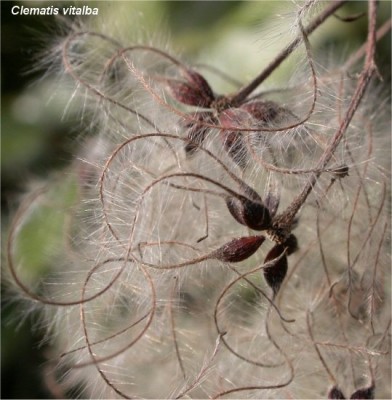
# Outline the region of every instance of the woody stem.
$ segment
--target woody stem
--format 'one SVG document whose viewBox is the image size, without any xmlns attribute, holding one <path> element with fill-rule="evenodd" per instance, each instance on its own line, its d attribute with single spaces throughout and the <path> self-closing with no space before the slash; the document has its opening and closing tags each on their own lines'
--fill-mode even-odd
<svg viewBox="0 0 392 400">
<path fill-rule="evenodd" d="M 241 89 L 231 100 L 232 107 L 240 104 L 280 65 L 297 47 L 301 43 L 303 36 L 299 35 L 296 39 L 287 46 L 257 77 L 246 86 Z M 330 6 L 314 19 L 304 30 L 305 34 L 309 35 L 331 15 L 344 4 L 348 0 L 341 0 L 337 1 L 333 1 Z"/>
<path fill-rule="evenodd" d="M 290 225 L 312 190 L 322 172 L 326 167 L 333 155 L 360 104 L 366 89 L 376 69 L 374 59 L 376 40 L 376 27 L 377 5 L 377 0 L 369 0 L 369 12 L 368 33 L 366 49 L 366 57 L 363 69 L 360 75 L 353 95 L 345 116 L 327 148 L 322 155 L 314 172 L 310 177 L 308 181 L 305 185 L 302 191 L 281 216 L 279 219 Z"/>
</svg>

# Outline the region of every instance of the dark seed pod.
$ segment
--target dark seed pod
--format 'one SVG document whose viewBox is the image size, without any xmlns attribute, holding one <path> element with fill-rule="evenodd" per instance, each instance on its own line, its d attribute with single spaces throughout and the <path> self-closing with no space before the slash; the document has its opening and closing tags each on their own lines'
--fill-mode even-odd
<svg viewBox="0 0 392 400">
<path fill-rule="evenodd" d="M 283 245 L 286 249 L 286 254 L 289 255 L 290 255 L 297 251 L 299 247 L 298 246 L 298 242 L 296 236 L 292 234 L 290 234 L 286 241 L 283 244 Z"/>
<path fill-rule="evenodd" d="M 248 159 L 249 159 L 248 150 L 242 134 L 241 132 L 236 132 L 230 131 L 232 132 L 224 132 L 224 147 L 229 155 L 238 166 L 242 169 L 246 167 Z"/>
<path fill-rule="evenodd" d="M 349 176 L 349 168 L 346 164 L 342 164 L 342 165 L 337 167 L 332 170 L 331 171 L 335 178 L 343 178 L 347 176 Z"/>
<path fill-rule="evenodd" d="M 276 295 L 286 275 L 288 267 L 287 257 L 286 254 L 274 262 L 269 266 L 263 269 L 264 276 L 268 285 L 272 288 L 274 295 Z M 269 262 L 281 256 L 285 249 L 285 246 L 277 244 L 269 251 L 265 259 L 265 262 Z"/>
<path fill-rule="evenodd" d="M 239 109 L 246 111 L 257 123 L 257 127 L 263 128 L 271 123 L 275 124 L 279 124 L 285 121 L 287 122 L 290 121 L 292 122 L 299 121 L 298 117 L 292 112 L 288 109 L 283 107 L 276 103 L 272 101 L 265 101 L 257 100 L 242 105 Z"/>
<path fill-rule="evenodd" d="M 258 193 L 244 182 L 243 181 L 240 183 L 240 187 L 245 196 L 256 202 L 263 203 L 261 198 Z"/>
<path fill-rule="evenodd" d="M 203 128 L 199 129 L 197 127 L 193 127 L 189 133 L 188 136 L 189 141 L 186 144 L 184 148 L 186 155 L 187 156 L 191 156 L 195 154 L 197 150 L 203 143 L 208 130 Z"/>
<path fill-rule="evenodd" d="M 236 164 L 243 169 L 245 168 L 249 159 L 249 154 L 245 138 L 241 132 L 229 128 L 240 127 L 244 127 L 249 126 L 249 118 L 246 112 L 245 112 L 240 109 L 230 108 L 219 114 L 219 124 L 226 128 L 221 130 L 221 135 L 224 147 L 227 152 Z"/>
<path fill-rule="evenodd" d="M 249 118 L 245 112 L 238 108 L 229 108 L 219 113 L 219 122 L 222 127 L 224 127 L 223 132 L 234 131 L 241 127 Z"/>
<path fill-rule="evenodd" d="M 171 91 L 174 98 L 178 101 L 184 104 L 195 106 L 204 107 L 209 107 L 215 98 L 211 89 L 206 80 L 199 74 L 191 70 L 187 70 L 186 77 L 188 82 L 185 82 L 173 79 L 168 79 L 167 83 Z"/>
<path fill-rule="evenodd" d="M 252 101 L 241 106 L 241 109 L 247 112 L 256 120 L 260 122 L 269 122 L 275 119 L 281 109 L 281 108 L 278 104 L 271 101 Z"/>
<path fill-rule="evenodd" d="M 273 193 L 271 192 L 269 192 L 266 196 L 263 201 L 264 204 L 268 209 L 272 218 L 273 217 L 276 215 L 279 205 L 280 201 L 280 198 Z"/>
<path fill-rule="evenodd" d="M 187 156 L 191 156 L 197 151 L 198 147 L 202 145 L 208 132 L 210 128 L 203 124 L 211 124 L 215 122 L 211 113 L 205 112 L 198 112 L 191 116 L 192 120 L 186 120 L 181 123 L 182 127 L 187 130 L 187 137 L 188 141 L 185 146 L 185 151 Z"/>
<path fill-rule="evenodd" d="M 228 196 L 226 199 L 226 204 L 231 214 L 236 220 L 238 222 L 254 230 L 264 230 L 269 228 L 271 224 L 271 218 L 268 209 L 260 202 L 253 201 L 248 199 L 244 197 L 236 198 L 238 197 Z"/>
<path fill-rule="evenodd" d="M 329 391 L 328 395 L 328 399 L 345 399 L 345 397 L 341 390 L 336 386 L 335 386 Z"/>
<path fill-rule="evenodd" d="M 209 100 L 209 106 L 215 99 L 215 97 L 212 90 L 210 86 L 204 77 L 200 74 L 190 69 L 188 69 L 187 71 L 186 69 L 186 74 L 189 80 L 189 82 L 192 82 L 193 86 L 197 88 L 201 92 L 207 101 Z"/>
<path fill-rule="evenodd" d="M 372 385 L 367 388 L 365 388 L 359 389 L 352 394 L 350 398 L 351 399 L 374 399 L 375 392 L 374 394 L 374 392 L 375 388 L 373 383 Z"/>
<path fill-rule="evenodd" d="M 211 252 L 210 258 L 215 258 L 223 262 L 239 262 L 244 260 L 248 258 L 254 254 L 265 240 L 265 236 L 251 236 L 247 237 L 236 238 L 227 243 L 212 253 Z"/>
</svg>

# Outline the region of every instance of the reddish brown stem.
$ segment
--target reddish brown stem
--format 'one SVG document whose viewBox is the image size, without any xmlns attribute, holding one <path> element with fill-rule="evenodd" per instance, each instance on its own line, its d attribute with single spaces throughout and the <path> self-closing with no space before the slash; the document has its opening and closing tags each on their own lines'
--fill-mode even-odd
<svg viewBox="0 0 392 400">
<path fill-rule="evenodd" d="M 324 170 L 333 156 L 351 121 L 358 108 L 368 86 L 373 75 L 376 70 L 376 66 L 374 62 L 375 47 L 376 41 L 376 27 L 377 5 L 376 0 L 369 0 L 369 22 L 368 35 L 366 47 L 366 57 L 363 69 L 359 77 L 357 85 L 346 113 L 345 117 L 339 127 L 328 146 L 321 157 L 316 168 L 316 172 L 312 174 L 301 192 L 284 213 L 280 216 L 280 220 L 286 224 L 290 225 L 311 192 L 323 170 Z"/>
<path fill-rule="evenodd" d="M 266 69 L 259 74 L 255 79 L 237 93 L 231 100 L 233 105 L 240 104 L 279 66 L 298 46 L 302 40 L 302 35 L 300 35 L 291 43 L 268 65 Z M 306 35 L 310 34 L 330 16 L 336 12 L 347 0 L 339 0 L 331 3 L 329 7 L 312 21 L 304 31 Z"/>
</svg>

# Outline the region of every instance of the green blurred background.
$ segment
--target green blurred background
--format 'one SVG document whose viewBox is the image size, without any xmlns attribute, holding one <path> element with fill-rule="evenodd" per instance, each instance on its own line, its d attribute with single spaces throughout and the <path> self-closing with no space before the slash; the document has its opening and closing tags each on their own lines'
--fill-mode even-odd
<svg viewBox="0 0 392 400">
<path fill-rule="evenodd" d="M 287 5 L 282 1 L 188 1 L 59 2 L 35 1 L 23 2 L 1 1 L 1 44 L 2 68 L 1 83 L 2 87 L 1 110 L 2 138 L 2 235 L 4 244 L 6 239 L 9 217 L 16 208 L 19 195 L 25 191 L 26 184 L 33 180 L 45 179 L 55 171 L 67 165 L 77 150 L 76 138 L 78 134 L 76 116 L 71 107 L 64 118 L 64 112 L 70 93 L 60 90 L 50 102 L 50 80 L 42 80 L 43 72 L 33 70 L 37 55 L 44 49 L 47 41 L 56 30 L 56 18 L 52 16 L 15 16 L 10 13 L 13 5 L 24 5 L 29 7 L 66 6 L 71 4 L 79 6 L 84 4 L 99 8 L 100 17 L 90 17 L 97 31 L 103 20 L 109 25 L 112 21 L 123 38 L 139 36 L 140 26 L 153 37 L 167 36 L 172 46 L 191 58 L 208 60 L 210 64 L 222 68 L 228 73 L 242 81 L 250 80 L 286 41 L 277 41 L 271 38 L 272 44 L 265 47 L 260 40 L 271 26 L 271 15 L 287 10 Z M 2 285 L 2 314 L 1 359 L 2 363 L 1 398 L 52 398 L 42 381 L 42 368 L 45 364 L 45 345 L 39 346 L 41 335 L 39 331 L 32 334 L 32 317 L 20 323 L 23 316 L 17 303 L 12 303 Z M 366 17 L 352 23 L 344 23 L 332 17 L 311 39 L 313 45 L 318 52 L 329 51 L 333 47 L 335 52 L 347 52 L 363 43 L 366 33 Z M 386 88 L 390 88 L 391 52 L 390 34 L 378 44 L 378 63 Z M 340 11 L 340 15 L 347 15 L 366 10 L 366 3 L 362 1 L 351 1 Z M 391 16 L 391 1 L 381 1 L 380 24 Z M 270 78 L 283 85 L 290 67 L 285 65 Z M 133 23 L 135 16 L 141 22 L 137 25 Z"/>
</svg>

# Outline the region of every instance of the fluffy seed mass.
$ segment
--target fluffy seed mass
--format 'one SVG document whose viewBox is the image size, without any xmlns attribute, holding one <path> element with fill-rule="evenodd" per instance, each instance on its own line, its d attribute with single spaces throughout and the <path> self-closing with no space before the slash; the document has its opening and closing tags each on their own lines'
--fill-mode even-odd
<svg viewBox="0 0 392 400">
<path fill-rule="evenodd" d="M 367 39 L 343 59 L 326 60 L 325 53 L 319 53 L 312 35 L 323 23 L 358 24 L 357 17 L 346 23 L 335 16 L 347 11 L 341 1 L 326 3 L 312 0 L 289 3 L 293 13 L 285 14 L 285 24 L 292 26 L 290 35 L 249 82 L 225 72 L 225 60 L 216 67 L 182 61 L 167 50 L 147 44 L 118 40 L 113 33 L 90 29 L 88 22 L 72 23 L 54 45 L 46 71 L 57 71 L 56 81 L 73 85 L 72 99 L 83 104 L 82 122 L 87 133 L 84 147 L 59 178 L 58 174 L 25 196 L 10 225 L 6 247 L 8 286 L 24 310 L 38 312 L 50 343 L 50 354 L 57 388 L 78 398 L 346 398 L 390 398 L 390 233 L 390 165 L 388 157 L 390 118 L 376 72 L 376 46 L 379 35 L 377 1 L 370 0 L 361 4 L 367 20 Z M 38 273 L 29 270 L 28 244 L 38 225 L 40 233 L 53 227 L 48 246 L 42 243 L 46 258 Z M 266 88 L 265 80 L 289 57 L 301 58 L 297 71 L 279 88 Z M 219 81 L 237 87 L 233 92 L 219 93 Z"/>
</svg>

